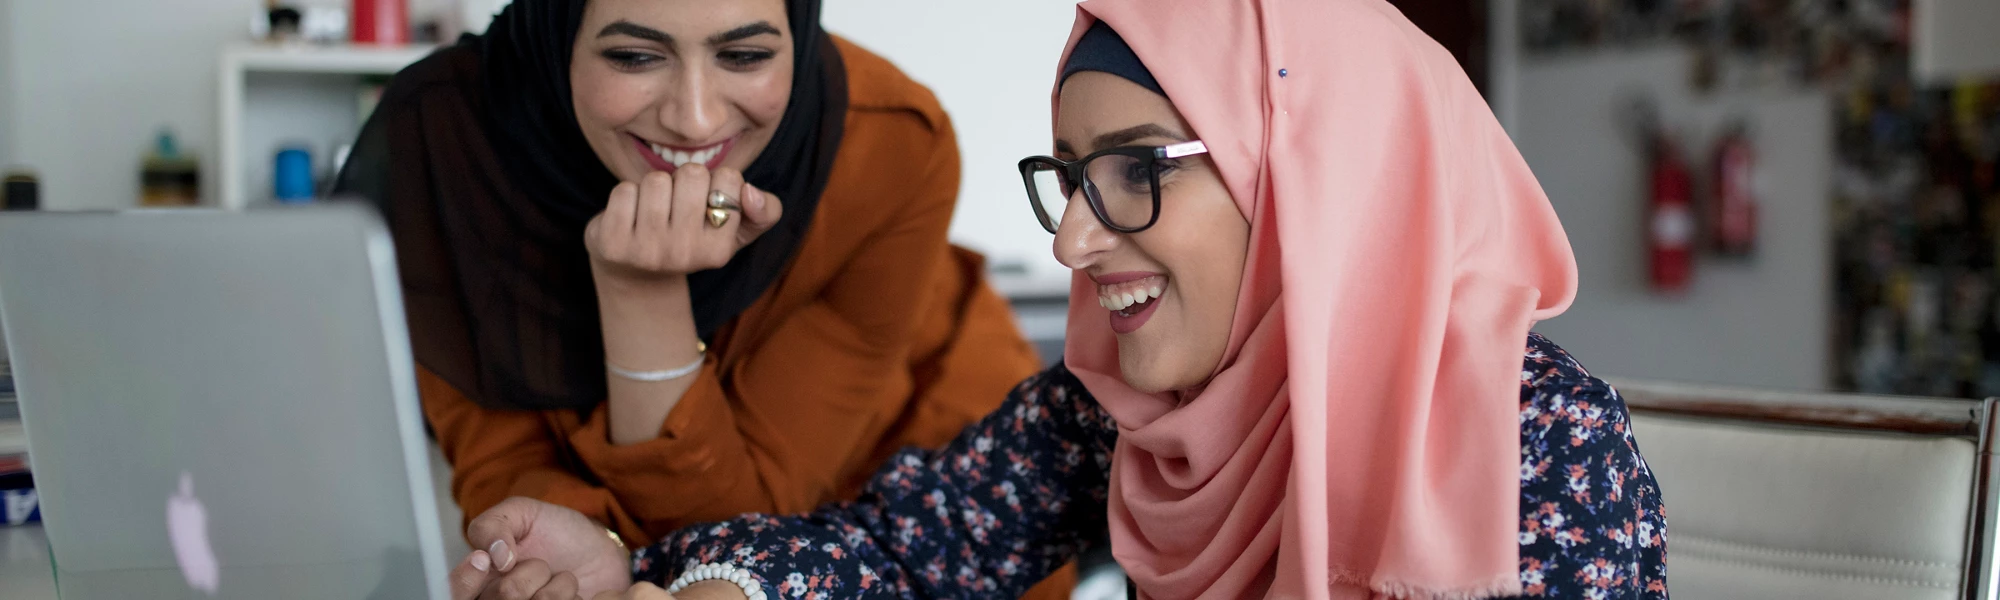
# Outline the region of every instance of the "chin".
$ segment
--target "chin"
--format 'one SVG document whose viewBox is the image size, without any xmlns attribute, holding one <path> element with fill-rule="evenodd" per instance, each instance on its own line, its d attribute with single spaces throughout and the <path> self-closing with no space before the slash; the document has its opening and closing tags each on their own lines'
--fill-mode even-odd
<svg viewBox="0 0 2000 600">
<path fill-rule="evenodd" d="M 1135 349 L 1133 344 L 1120 339 L 1120 374 L 1127 386 L 1142 393 L 1155 394 L 1192 388 L 1199 381 L 1187 381 L 1188 377 L 1178 368 L 1180 361 Z"/>
</svg>

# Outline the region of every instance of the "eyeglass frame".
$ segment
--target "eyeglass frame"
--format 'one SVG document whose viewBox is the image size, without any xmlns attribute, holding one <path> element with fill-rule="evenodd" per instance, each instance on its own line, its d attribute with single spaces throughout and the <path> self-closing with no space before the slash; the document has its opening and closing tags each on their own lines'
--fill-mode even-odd
<svg viewBox="0 0 2000 600">
<path fill-rule="evenodd" d="M 1161 211 L 1159 171 L 1154 168 L 1157 161 L 1204 154 L 1209 151 L 1201 140 L 1194 140 L 1162 146 L 1121 146 L 1099 150 L 1075 161 L 1067 161 L 1050 156 L 1040 155 L 1026 157 L 1017 163 L 1033 210 L 1042 226 L 1052 234 L 1056 233 L 1060 224 L 1052 219 L 1040 201 L 1034 176 L 1036 165 L 1049 165 L 1059 175 L 1080 183 L 1076 186 L 1084 191 L 1087 204 L 1098 221 L 1113 231 L 1129 234 L 1146 230 L 1156 223 Z M 1134 227 L 1123 227 L 1112 222 L 1104 206 L 1101 193 L 1087 175 L 1087 164 L 1091 161 L 1107 155 L 1120 155 L 1141 159 L 1149 175 L 1152 200 L 1151 211 L 1145 224 Z M 1070 195 L 1065 195 L 1063 199 L 1067 203 Z"/>
</svg>

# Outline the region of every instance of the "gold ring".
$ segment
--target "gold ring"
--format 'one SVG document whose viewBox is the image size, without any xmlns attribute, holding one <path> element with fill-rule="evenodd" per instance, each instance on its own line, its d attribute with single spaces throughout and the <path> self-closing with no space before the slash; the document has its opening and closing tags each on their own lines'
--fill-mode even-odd
<svg viewBox="0 0 2000 600">
<path fill-rule="evenodd" d="M 730 215 L 727 210 L 720 208 L 712 208 L 707 211 L 707 219 L 710 226 L 718 229 L 728 222 Z"/>
<path fill-rule="evenodd" d="M 708 195 L 707 202 L 708 207 L 712 209 L 733 210 L 740 210 L 740 205 L 732 198 L 720 190 L 714 190 Z"/>
</svg>

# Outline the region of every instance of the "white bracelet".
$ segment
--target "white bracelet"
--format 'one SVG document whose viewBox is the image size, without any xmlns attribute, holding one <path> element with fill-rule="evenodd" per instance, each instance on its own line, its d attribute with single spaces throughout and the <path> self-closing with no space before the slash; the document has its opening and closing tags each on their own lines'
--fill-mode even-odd
<svg viewBox="0 0 2000 600">
<path fill-rule="evenodd" d="M 699 356 L 695 361 L 682 367 L 667 370 L 649 371 L 636 371 L 625 369 L 606 361 L 606 368 L 609 373 L 626 379 L 643 382 L 660 382 L 679 378 L 698 371 L 705 362 L 707 346 L 704 342 L 697 340 L 696 349 Z"/>
<path fill-rule="evenodd" d="M 708 580 L 725 580 L 741 588 L 748 600 L 766 600 L 766 595 L 761 585 L 749 571 L 726 564 L 714 563 L 704 563 L 684 573 L 665 589 L 670 594 L 678 593 L 696 582 Z"/>
<path fill-rule="evenodd" d="M 705 362 L 705 356 L 698 358 L 690 364 L 675 369 L 652 371 L 635 371 L 624 369 L 607 361 L 606 368 L 612 374 L 630 380 L 645 382 L 660 382 L 680 378 L 695 372 L 701 368 Z"/>
</svg>

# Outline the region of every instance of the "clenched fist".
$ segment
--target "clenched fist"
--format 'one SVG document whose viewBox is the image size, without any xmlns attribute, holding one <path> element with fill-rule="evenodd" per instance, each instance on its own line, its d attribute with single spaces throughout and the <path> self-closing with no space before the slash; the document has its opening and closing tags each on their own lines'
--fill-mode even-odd
<svg viewBox="0 0 2000 600">
<path fill-rule="evenodd" d="M 621 182 L 611 193 L 605 210 L 587 224 L 584 241 L 596 272 L 628 280 L 639 281 L 698 272 L 723 266 L 740 250 L 775 225 L 783 214 L 780 199 L 744 182 L 741 173 L 732 169 L 709 170 L 698 164 L 688 164 L 672 174 L 655 170 L 637 182 Z M 718 226 L 710 214 L 713 210 L 723 219 Z"/>
</svg>

